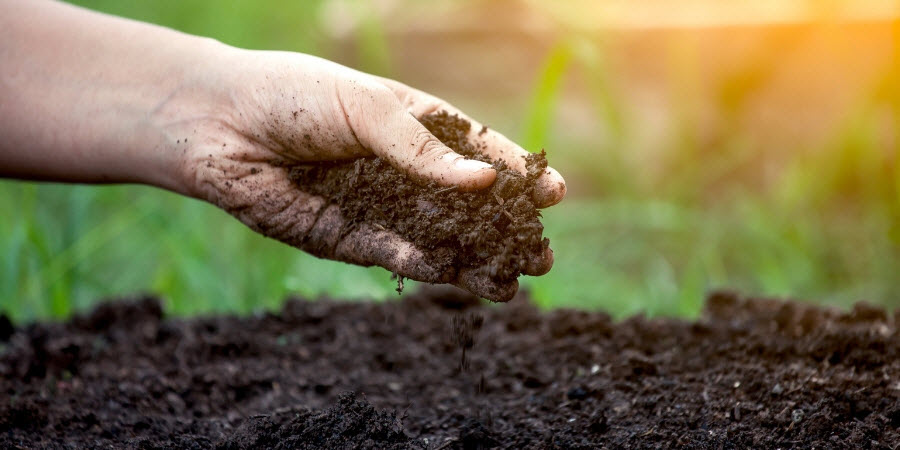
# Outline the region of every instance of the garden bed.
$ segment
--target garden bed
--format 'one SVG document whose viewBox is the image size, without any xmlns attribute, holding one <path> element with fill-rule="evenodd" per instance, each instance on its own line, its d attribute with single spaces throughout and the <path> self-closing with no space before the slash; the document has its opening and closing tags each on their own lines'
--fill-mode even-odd
<svg viewBox="0 0 900 450">
<path fill-rule="evenodd" d="M 606 314 L 563 310 L 541 313 L 521 294 L 508 305 L 485 306 L 454 290 L 432 290 L 406 295 L 403 301 L 376 304 L 292 300 L 278 313 L 245 317 L 166 319 L 157 300 L 150 298 L 110 303 L 64 323 L 43 323 L 12 329 L 0 322 L 0 447 L 99 447 L 104 445 L 168 448 L 450 448 L 529 447 L 594 448 L 605 447 L 772 448 L 778 447 L 895 448 L 900 442 L 900 365 L 894 316 L 865 305 L 845 314 L 799 303 L 744 299 L 724 292 L 710 296 L 702 318 L 695 322 L 637 317 L 614 323 Z"/>
</svg>

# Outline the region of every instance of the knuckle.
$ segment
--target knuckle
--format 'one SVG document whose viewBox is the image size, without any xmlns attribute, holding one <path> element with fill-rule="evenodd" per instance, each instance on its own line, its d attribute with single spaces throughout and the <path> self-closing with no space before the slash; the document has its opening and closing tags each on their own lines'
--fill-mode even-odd
<svg viewBox="0 0 900 450">
<path fill-rule="evenodd" d="M 343 229 L 343 223 L 339 209 L 336 205 L 329 205 L 325 206 L 324 201 L 311 226 L 299 242 L 291 244 L 315 256 L 330 259 L 345 259 L 336 257 L 336 248 L 341 241 Z"/>
<path fill-rule="evenodd" d="M 430 265 L 426 259 L 412 244 L 389 232 L 375 230 L 368 226 L 364 225 L 347 236 L 336 248 L 336 256 L 340 259 L 363 266 L 377 265 L 390 271 L 412 279 L 429 282 L 437 282 L 441 280 L 442 272 Z"/>
<path fill-rule="evenodd" d="M 428 161 L 436 160 L 452 152 L 450 149 L 442 143 L 429 132 L 423 128 L 415 133 L 415 151 L 414 156 L 421 159 Z"/>
</svg>

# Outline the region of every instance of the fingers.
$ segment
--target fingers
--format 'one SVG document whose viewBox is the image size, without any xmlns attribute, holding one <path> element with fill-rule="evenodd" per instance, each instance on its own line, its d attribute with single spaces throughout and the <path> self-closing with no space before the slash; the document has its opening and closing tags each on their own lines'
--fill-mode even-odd
<svg viewBox="0 0 900 450">
<path fill-rule="evenodd" d="M 478 268 L 460 269 L 458 276 L 453 284 L 478 296 L 497 302 L 507 302 L 514 297 L 518 289 L 518 280 L 503 283 L 499 283 L 488 276 L 485 271 Z M 538 276 L 546 274 L 551 268 L 553 264 L 553 252 L 548 246 L 541 255 L 535 257 L 528 261 L 523 271 L 524 275 Z"/>
<path fill-rule="evenodd" d="M 505 161 L 507 165 L 522 174 L 526 174 L 526 157 L 531 154 L 498 132 L 490 129 L 484 129 L 482 125 L 470 120 L 473 126 L 469 133 L 469 139 L 478 147 L 490 157 L 495 160 L 499 159 Z M 533 199 L 539 208 L 545 208 L 560 203 L 567 191 L 565 181 L 561 175 L 555 169 L 547 167 L 536 181 Z"/>
<path fill-rule="evenodd" d="M 257 232 L 303 250 L 315 256 L 366 266 L 377 265 L 408 278 L 435 283 L 447 283 L 454 279 L 456 272 L 431 265 L 421 251 L 395 234 L 385 230 L 378 230 L 364 224 L 349 231 L 345 230 L 346 222 L 337 205 L 327 203 L 324 198 L 306 193 L 293 184 L 285 168 L 267 166 L 261 163 L 234 164 L 226 160 L 216 159 L 200 165 L 198 171 L 199 182 L 205 188 L 204 197 L 226 210 Z"/>
<path fill-rule="evenodd" d="M 543 253 L 528 260 L 523 271 L 524 275 L 535 276 L 540 276 L 549 272 L 552 267 L 554 260 L 553 252 L 549 247 L 544 249 Z"/>
<path fill-rule="evenodd" d="M 331 258 L 349 263 L 366 266 L 376 265 L 407 278 L 432 283 L 451 283 L 478 296 L 496 302 L 506 302 L 512 299 L 518 291 L 518 280 L 503 283 L 498 283 L 490 278 L 484 271 L 476 268 L 461 269 L 458 274 L 452 267 L 442 267 L 431 263 L 435 258 L 429 257 L 399 236 L 387 230 L 379 230 L 368 225 L 363 225 L 342 238 L 337 245 Z M 529 262 L 524 273 L 531 275 L 542 275 L 548 272 L 553 262 L 553 252 L 548 248 L 543 255 Z"/>
<path fill-rule="evenodd" d="M 494 160 L 502 159 L 511 168 L 524 175 L 526 171 L 526 157 L 531 154 L 498 132 L 484 126 L 446 102 L 430 95 L 392 80 L 381 79 L 392 90 L 415 118 L 443 110 L 458 115 L 471 123 L 471 128 L 468 135 L 469 140 Z M 538 207 L 545 208 L 559 203 L 566 194 L 566 184 L 562 176 L 555 169 L 547 168 L 543 174 L 538 178 L 534 196 L 534 200 Z"/>
<path fill-rule="evenodd" d="M 533 198 L 536 204 L 540 208 L 545 208 L 559 203 L 565 197 L 567 190 L 565 181 L 561 175 L 553 168 L 547 167 L 542 175 L 537 179 Z"/>
<path fill-rule="evenodd" d="M 430 264 L 424 254 L 410 243 L 392 232 L 385 230 L 378 230 L 368 225 L 362 225 L 345 236 L 336 247 L 334 257 L 339 260 L 354 264 L 366 266 L 376 265 L 407 278 L 432 283 L 447 283 L 453 280 L 455 274 L 452 269 L 436 267 Z"/>
<path fill-rule="evenodd" d="M 288 241 L 288 243 L 320 258 L 335 259 L 335 249 L 340 242 L 344 220 L 337 205 L 329 204 L 318 214 L 312 228 L 299 240 Z M 275 237 L 284 241 L 281 237 Z"/>
<path fill-rule="evenodd" d="M 387 230 L 379 230 L 368 225 L 363 225 L 342 238 L 336 247 L 332 259 L 365 266 L 376 265 L 407 278 L 432 283 L 451 283 L 476 295 L 497 302 L 506 302 L 512 299 L 518 290 L 518 281 L 514 280 L 506 283 L 498 283 L 490 278 L 484 271 L 477 268 L 461 269 L 458 274 L 452 267 L 432 263 L 439 258 L 429 257 L 399 236 Z M 536 276 L 546 274 L 553 265 L 553 252 L 548 247 L 542 255 L 534 258 L 527 263 L 524 274 Z"/>
<path fill-rule="evenodd" d="M 369 95 L 348 95 L 342 97 L 341 102 L 347 118 L 360 143 L 378 156 L 386 159 L 395 167 L 418 179 L 434 181 L 443 186 L 455 186 L 464 191 L 476 190 L 490 186 L 496 178 L 496 171 L 487 163 L 467 159 L 451 150 L 430 133 L 421 123 L 407 111 L 393 93 L 381 86 L 381 90 L 372 88 Z"/>
<path fill-rule="evenodd" d="M 492 280 L 482 271 L 478 269 L 462 269 L 459 274 L 454 284 L 457 286 L 483 298 L 496 302 L 507 302 L 513 298 L 518 289 L 518 280 L 514 280 L 510 282 L 499 284 Z"/>
<path fill-rule="evenodd" d="M 472 142 L 492 159 L 505 161 L 509 167 L 524 175 L 527 173 L 526 166 L 526 158 L 531 154 L 498 132 L 491 129 L 486 129 L 476 121 L 469 119 L 472 124 L 468 137 Z M 566 191 L 565 179 L 554 169 L 547 167 L 542 175 L 537 179 L 533 199 L 539 208 L 545 208 L 559 203 L 565 195 Z M 450 110 L 447 112 L 463 115 L 455 110 Z"/>
</svg>

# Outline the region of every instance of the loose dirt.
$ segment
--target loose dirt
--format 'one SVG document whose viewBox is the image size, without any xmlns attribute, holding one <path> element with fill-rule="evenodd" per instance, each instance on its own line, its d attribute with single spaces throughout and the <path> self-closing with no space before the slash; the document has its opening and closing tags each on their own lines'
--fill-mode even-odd
<svg viewBox="0 0 900 450">
<path fill-rule="evenodd" d="M 497 172 L 497 179 L 489 189 L 473 192 L 459 192 L 432 182 L 418 183 L 394 168 L 386 161 L 378 157 L 362 158 L 347 162 L 333 162 L 296 166 L 291 171 L 291 179 L 305 191 L 321 196 L 338 205 L 346 222 L 344 233 L 363 223 L 392 230 L 429 255 L 429 260 L 438 270 L 472 268 L 482 270 L 499 285 L 514 280 L 521 274 L 529 260 L 539 258 L 549 245 L 549 239 L 542 238 L 543 226 L 539 220 L 540 214 L 532 199 L 535 181 L 548 166 L 544 153 L 531 155 L 526 158 L 527 176 L 508 168 L 505 161 L 493 161 L 467 139 L 471 123 L 447 112 L 438 112 L 424 117 L 420 120 L 439 140 L 458 153 L 469 158 L 492 163 Z"/>
<path fill-rule="evenodd" d="M 541 314 L 521 295 L 504 307 L 486 307 L 455 291 L 431 290 L 385 304 L 289 301 L 279 313 L 240 318 L 165 319 L 157 300 L 147 298 L 106 305 L 64 323 L 33 324 L 4 334 L 0 364 L 0 448 L 32 447 L 251 448 L 659 448 L 895 448 L 900 442 L 900 334 L 895 316 L 862 304 L 846 314 L 798 303 L 747 299 L 726 292 L 710 296 L 702 318 L 695 322 L 637 317 L 614 323 L 607 314 L 561 310 Z M 467 348 L 468 370 L 459 371 L 460 354 L 470 335 L 474 345 Z"/>
</svg>

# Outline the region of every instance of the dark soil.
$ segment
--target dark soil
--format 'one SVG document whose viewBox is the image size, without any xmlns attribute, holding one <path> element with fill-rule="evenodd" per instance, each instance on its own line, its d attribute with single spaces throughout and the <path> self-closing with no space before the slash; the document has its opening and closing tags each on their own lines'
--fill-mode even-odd
<svg viewBox="0 0 900 450">
<path fill-rule="evenodd" d="M 615 324 L 606 314 L 559 310 L 541 314 L 521 295 L 507 306 L 485 307 L 455 291 L 431 291 L 384 304 L 289 301 L 280 313 L 241 318 L 165 319 L 157 301 L 150 298 L 101 306 L 92 313 L 61 324 L 38 324 L 16 329 L 5 342 L 0 362 L 0 448 L 32 447 L 251 448 L 659 448 L 895 448 L 900 442 L 900 337 L 895 316 L 863 305 L 846 314 L 797 303 L 745 299 L 724 292 L 710 297 L 703 318 L 696 322 L 635 317 Z M 460 344 L 467 348 L 468 370 L 460 371 Z"/>
<path fill-rule="evenodd" d="M 549 245 L 549 239 L 542 238 L 543 226 L 539 220 L 540 214 L 532 199 L 535 181 L 548 166 L 544 153 L 531 155 L 526 158 L 527 176 L 508 168 L 504 161 L 493 161 L 466 139 L 471 126 L 468 121 L 443 111 L 421 118 L 423 125 L 448 147 L 468 158 L 492 163 L 497 172 L 497 179 L 489 189 L 473 192 L 463 192 L 440 186 L 433 182 L 419 183 L 394 168 L 386 161 L 378 157 L 362 158 L 347 162 L 332 162 L 294 167 L 291 172 L 291 179 L 305 191 L 321 196 L 338 205 L 347 223 L 345 233 L 364 222 L 392 230 L 427 253 L 434 266 L 442 272 L 448 269 L 478 268 L 500 285 L 513 280 L 522 273 L 528 260 L 540 257 Z"/>
</svg>

